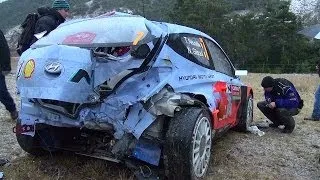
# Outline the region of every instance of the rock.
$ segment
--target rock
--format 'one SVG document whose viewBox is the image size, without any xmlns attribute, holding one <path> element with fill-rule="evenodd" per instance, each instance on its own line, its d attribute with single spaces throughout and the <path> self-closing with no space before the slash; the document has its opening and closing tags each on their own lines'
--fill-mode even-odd
<svg viewBox="0 0 320 180">
<path fill-rule="evenodd" d="M 3 166 L 7 164 L 8 162 L 9 164 L 9 160 L 4 158 L 0 158 L 0 166 Z M 1 178 L 1 177 L 0 176 L 0 178 Z"/>
</svg>

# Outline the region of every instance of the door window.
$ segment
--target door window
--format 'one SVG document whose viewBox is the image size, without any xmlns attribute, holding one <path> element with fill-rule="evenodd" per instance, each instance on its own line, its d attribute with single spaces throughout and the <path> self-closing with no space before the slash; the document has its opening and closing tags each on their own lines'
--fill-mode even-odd
<svg viewBox="0 0 320 180">
<path fill-rule="evenodd" d="M 206 40 L 206 43 L 211 57 L 214 65 L 215 70 L 222 73 L 226 74 L 230 76 L 234 76 L 234 71 L 232 66 L 230 62 L 225 54 L 220 47 L 213 42 L 208 40 Z"/>
</svg>

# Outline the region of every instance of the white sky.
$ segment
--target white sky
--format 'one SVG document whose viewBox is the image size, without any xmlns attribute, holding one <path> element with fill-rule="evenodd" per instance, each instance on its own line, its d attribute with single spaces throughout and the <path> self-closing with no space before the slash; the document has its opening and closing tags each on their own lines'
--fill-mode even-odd
<svg viewBox="0 0 320 180">
<path fill-rule="evenodd" d="M 8 1 L 6 0 L 0 0 L 0 3 L 4 1 Z"/>
</svg>

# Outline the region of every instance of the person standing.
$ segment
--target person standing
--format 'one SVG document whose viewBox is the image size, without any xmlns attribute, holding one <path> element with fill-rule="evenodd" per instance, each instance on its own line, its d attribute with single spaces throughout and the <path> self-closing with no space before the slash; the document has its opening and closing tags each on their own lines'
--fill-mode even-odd
<svg viewBox="0 0 320 180">
<path fill-rule="evenodd" d="M 274 123 L 269 125 L 269 127 L 277 127 L 280 125 L 284 125 L 285 127 L 282 132 L 285 133 L 292 133 L 295 127 L 295 122 L 293 117 L 299 113 L 303 106 L 303 101 L 300 96 L 293 84 L 289 80 L 282 78 L 277 78 L 275 79 L 269 76 L 267 76 L 262 79 L 261 85 L 264 89 L 265 101 L 258 102 L 257 106 L 262 113 L 270 120 Z"/>
<path fill-rule="evenodd" d="M 49 34 L 52 30 L 56 29 L 61 23 L 65 22 L 66 19 L 69 15 L 70 6 L 68 2 L 64 0 L 54 0 L 52 4 L 52 8 L 42 7 L 38 9 L 38 13 L 40 16 L 35 26 L 34 34 L 40 33 L 46 31 L 45 35 Z M 32 42 L 32 44 L 36 41 L 38 40 L 35 36 Z"/>
<path fill-rule="evenodd" d="M 11 64 L 10 60 L 11 60 L 10 56 L 10 52 L 8 44 L 2 31 L 0 29 L 0 101 L 10 113 L 12 119 L 14 120 L 18 118 L 18 113 L 16 109 L 16 106 L 7 88 L 5 79 L 5 75 L 9 74 L 11 70 Z"/>
<path fill-rule="evenodd" d="M 313 110 L 311 117 L 307 117 L 303 119 L 305 120 L 320 121 L 320 85 L 318 85 L 318 87 L 315 93 L 315 99 L 314 103 Z M 316 69 L 319 76 L 320 78 L 320 61 L 319 61 L 316 66 Z"/>
<path fill-rule="evenodd" d="M 69 16 L 69 12 L 70 6 L 68 2 L 64 0 L 54 0 L 52 4 L 52 7 L 41 7 L 37 9 L 37 13 L 33 13 L 29 14 L 21 25 L 23 29 L 23 30 L 19 38 L 17 48 L 17 53 L 20 55 L 25 51 L 30 48 L 32 44 L 36 42 L 38 39 L 35 35 L 40 33 L 44 33 L 45 36 L 55 29 L 62 23 L 65 22 L 66 18 Z"/>
</svg>

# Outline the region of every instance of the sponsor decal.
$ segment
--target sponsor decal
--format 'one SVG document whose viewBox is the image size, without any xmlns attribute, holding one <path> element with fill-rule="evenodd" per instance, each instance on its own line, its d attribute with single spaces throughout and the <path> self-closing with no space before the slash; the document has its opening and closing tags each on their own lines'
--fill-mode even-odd
<svg viewBox="0 0 320 180">
<path fill-rule="evenodd" d="M 185 81 L 196 80 L 209 79 L 213 79 L 214 77 L 214 75 L 187 75 L 185 76 L 179 76 L 179 81 Z"/>
<path fill-rule="evenodd" d="M 76 73 L 75 74 L 71 79 L 70 81 L 72 82 L 79 83 L 79 81 L 83 78 L 85 78 L 86 81 L 89 85 L 91 80 L 88 73 L 88 72 L 82 69 L 81 69 Z"/>
<path fill-rule="evenodd" d="M 63 40 L 63 44 L 91 44 L 94 39 L 95 39 L 96 35 L 96 34 L 89 32 L 81 32 L 74 34 L 66 37 L 64 41 Z"/>
<path fill-rule="evenodd" d="M 24 77 L 27 78 L 31 78 L 32 75 L 35 69 L 35 61 L 32 59 L 30 59 L 26 64 L 24 68 Z"/>
<path fill-rule="evenodd" d="M 240 91 L 241 93 L 240 88 L 239 86 L 231 85 L 231 90 L 232 96 L 241 96 L 241 95 Z"/>
<path fill-rule="evenodd" d="M 138 31 L 137 36 L 133 42 L 133 44 L 134 46 L 138 44 L 140 40 L 144 37 L 144 32 L 139 32 Z"/>
<path fill-rule="evenodd" d="M 57 62 L 52 62 L 54 63 L 50 63 L 45 66 L 45 70 L 47 73 L 54 74 L 61 74 L 62 70 L 62 68 L 63 68 L 61 64 Z"/>
<path fill-rule="evenodd" d="M 208 51 L 205 44 L 204 40 L 201 38 L 187 37 L 183 37 L 183 40 L 185 44 L 189 54 L 194 55 L 199 57 L 204 58 L 207 60 L 209 60 L 209 56 Z"/>
</svg>

